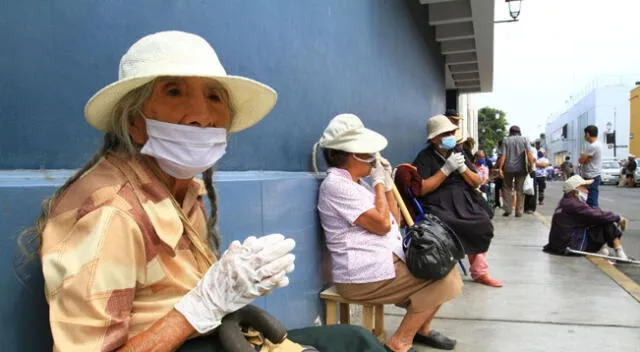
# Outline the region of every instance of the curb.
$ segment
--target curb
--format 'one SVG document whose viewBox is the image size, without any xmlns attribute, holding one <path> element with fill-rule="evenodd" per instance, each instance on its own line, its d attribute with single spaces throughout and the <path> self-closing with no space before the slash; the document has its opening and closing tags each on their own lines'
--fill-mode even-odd
<svg viewBox="0 0 640 352">
<path fill-rule="evenodd" d="M 589 256 L 588 255 L 584 257 L 595 265 L 599 269 L 608 276 L 638 302 L 640 303 L 640 286 L 628 277 L 617 268 L 606 260 L 602 258 Z M 533 215 L 547 227 L 552 227 L 549 219 L 540 213 L 535 211 Z"/>
</svg>

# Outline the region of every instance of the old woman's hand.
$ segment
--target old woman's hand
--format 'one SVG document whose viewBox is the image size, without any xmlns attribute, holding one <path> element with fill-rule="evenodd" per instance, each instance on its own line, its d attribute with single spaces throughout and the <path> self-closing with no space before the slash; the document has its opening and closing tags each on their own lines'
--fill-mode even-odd
<svg viewBox="0 0 640 352">
<path fill-rule="evenodd" d="M 224 316 L 243 307 L 262 295 L 277 287 L 285 287 L 289 282 L 286 275 L 293 270 L 295 256 L 290 253 L 295 246 L 295 241 L 286 238 L 280 234 L 274 234 L 258 238 L 250 237 L 242 243 L 233 241 L 217 263 L 213 265 L 193 289 L 178 302 L 175 307 L 199 333 L 207 333 L 218 326 Z"/>
</svg>

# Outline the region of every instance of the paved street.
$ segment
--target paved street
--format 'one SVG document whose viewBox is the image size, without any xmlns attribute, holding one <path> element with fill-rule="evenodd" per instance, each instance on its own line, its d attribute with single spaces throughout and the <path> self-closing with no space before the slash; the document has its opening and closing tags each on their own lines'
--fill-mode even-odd
<svg viewBox="0 0 640 352">
<path fill-rule="evenodd" d="M 613 352 L 639 351 L 640 342 L 640 304 L 597 267 L 584 258 L 548 255 L 540 250 L 546 241 L 549 228 L 534 215 L 521 218 L 497 216 L 494 220 L 495 232 L 488 258 L 491 274 L 504 282 L 505 286 L 497 289 L 477 284 L 466 277 L 462 295 L 443 305 L 432 324 L 433 328 L 458 340 L 456 352 L 546 352 L 550 351 Z M 385 329 L 388 337 L 398 328 L 405 311 L 397 307 L 390 305 L 385 307 Z M 415 343 L 416 351 L 436 351 Z"/>
<path fill-rule="evenodd" d="M 623 237 L 623 244 L 627 255 L 636 258 L 640 258 L 640 188 L 620 188 L 610 185 L 600 186 L 600 195 L 599 199 L 601 208 L 609 210 L 623 215 L 628 218 L 630 222 L 626 231 Z M 562 194 L 562 181 L 553 181 L 547 183 L 547 189 L 545 192 L 545 205 L 538 207 L 537 211 L 550 219 L 555 208 Z M 637 283 L 640 283 L 640 266 L 622 265 L 617 265 L 618 268 Z"/>
</svg>

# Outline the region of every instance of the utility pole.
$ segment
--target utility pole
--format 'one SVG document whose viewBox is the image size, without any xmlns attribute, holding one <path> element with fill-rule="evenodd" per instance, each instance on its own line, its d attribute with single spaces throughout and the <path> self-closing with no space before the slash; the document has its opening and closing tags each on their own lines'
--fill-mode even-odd
<svg viewBox="0 0 640 352">
<path fill-rule="evenodd" d="M 613 142 L 613 155 L 615 159 L 617 156 L 616 154 L 617 148 L 616 129 L 617 131 L 616 116 L 616 107 L 614 107 L 613 116 L 613 121 L 614 125 L 613 130 L 613 137 L 614 135 Z"/>
</svg>

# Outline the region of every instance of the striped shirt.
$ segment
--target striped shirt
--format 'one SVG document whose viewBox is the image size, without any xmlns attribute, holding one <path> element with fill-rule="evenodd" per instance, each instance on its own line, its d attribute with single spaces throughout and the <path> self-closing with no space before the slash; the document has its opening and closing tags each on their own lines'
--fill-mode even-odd
<svg viewBox="0 0 640 352">
<path fill-rule="evenodd" d="M 111 154 L 102 159 L 66 190 L 56 203 L 43 232 L 41 257 L 55 351 L 111 351 L 123 345 L 127 340 L 145 330 L 169 312 L 181 297 L 194 287 L 203 274 L 204 269 L 200 269 L 179 215 L 181 210 L 203 240 L 207 232 L 202 196 L 206 193 L 202 184 L 194 179 L 188 189 L 180 210 L 175 206 L 166 187 L 148 171 L 145 160 L 126 160 Z"/>
<path fill-rule="evenodd" d="M 337 168 L 329 168 L 327 177 L 320 185 L 318 207 L 321 223 L 325 233 L 326 241 L 331 257 L 332 275 L 334 283 L 368 283 L 395 278 L 395 270 L 393 260 L 393 252 L 404 260 L 404 255 L 402 251 L 402 238 L 396 221 L 390 212 L 391 224 L 391 231 L 383 236 L 372 233 L 354 223 L 359 216 L 371 209 L 375 209 L 375 195 L 372 188 L 365 182 L 355 183 L 348 171 Z"/>
</svg>

